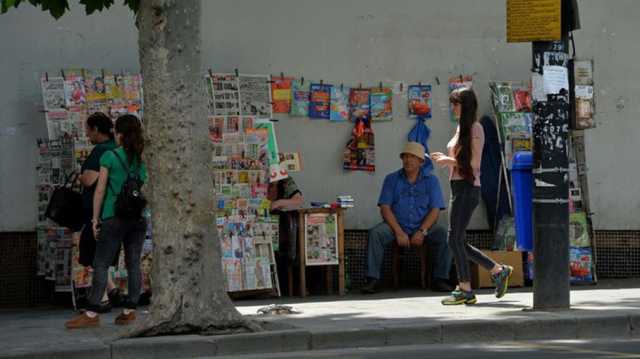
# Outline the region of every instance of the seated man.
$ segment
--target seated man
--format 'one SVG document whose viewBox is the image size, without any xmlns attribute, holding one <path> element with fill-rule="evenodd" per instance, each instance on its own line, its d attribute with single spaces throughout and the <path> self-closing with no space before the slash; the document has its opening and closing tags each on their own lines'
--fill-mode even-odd
<svg viewBox="0 0 640 359">
<path fill-rule="evenodd" d="M 452 288 L 448 281 L 452 261 L 447 244 L 447 232 L 443 227 L 436 224 L 440 210 L 445 209 L 443 197 L 438 179 L 433 175 L 422 169 L 425 159 L 425 150 L 421 144 L 414 142 L 408 142 L 400 156 L 403 168 L 386 176 L 378 202 L 384 222 L 381 223 L 369 230 L 368 247 L 368 283 L 362 288 L 362 292 L 366 294 L 378 292 L 384 254 L 384 248 L 388 246 L 395 240 L 400 247 L 418 247 L 421 251 L 423 243 L 428 244 L 431 254 L 431 263 L 433 263 L 433 278 L 431 288 L 436 291 L 451 291 Z"/>
</svg>

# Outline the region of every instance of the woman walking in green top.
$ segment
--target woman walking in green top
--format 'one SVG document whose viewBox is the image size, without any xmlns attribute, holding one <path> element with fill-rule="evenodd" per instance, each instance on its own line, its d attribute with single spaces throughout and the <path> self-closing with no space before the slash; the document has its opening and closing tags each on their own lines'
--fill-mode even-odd
<svg viewBox="0 0 640 359">
<path fill-rule="evenodd" d="M 134 218 L 121 218 L 115 214 L 116 199 L 131 172 L 144 183 L 147 179 L 146 168 L 142 160 L 144 146 L 142 128 L 139 119 L 132 115 L 122 115 L 115 122 L 115 137 L 118 147 L 114 150 L 105 152 L 100 159 L 100 169 L 93 202 L 93 213 L 92 224 L 96 240 L 96 250 L 91 292 L 88 311 L 66 322 L 65 326 L 70 329 L 100 326 L 98 311 L 100 307 L 100 300 L 107 284 L 107 272 L 121 245 L 124 245 L 126 266 L 128 275 L 128 300 L 122 313 L 116 318 L 115 323 L 119 325 L 131 324 L 136 318 L 135 311 L 140 294 L 142 277 L 140 267 L 141 253 L 146 231 L 146 220 L 141 216 Z"/>
</svg>

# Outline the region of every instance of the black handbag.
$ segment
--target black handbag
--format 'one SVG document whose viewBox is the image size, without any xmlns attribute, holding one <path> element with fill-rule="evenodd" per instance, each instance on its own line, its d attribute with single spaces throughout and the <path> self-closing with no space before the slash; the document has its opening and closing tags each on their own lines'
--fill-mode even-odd
<svg viewBox="0 0 640 359">
<path fill-rule="evenodd" d="M 78 176 L 77 172 L 72 172 L 67 178 L 64 185 L 55 188 L 52 194 L 45 213 L 45 216 L 53 221 L 60 226 L 68 228 L 75 232 L 80 230 L 83 225 L 83 213 L 82 198 L 81 194 L 72 188 Z"/>
</svg>

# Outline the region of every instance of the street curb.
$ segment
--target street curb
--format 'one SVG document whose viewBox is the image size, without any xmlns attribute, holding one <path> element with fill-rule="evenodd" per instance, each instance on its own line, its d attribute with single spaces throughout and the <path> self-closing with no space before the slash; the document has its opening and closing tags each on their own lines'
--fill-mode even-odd
<svg viewBox="0 0 640 359">
<path fill-rule="evenodd" d="M 596 313 L 585 315 L 570 312 L 558 313 L 552 312 L 533 317 L 517 318 L 508 318 L 497 320 L 454 320 L 443 322 L 431 322 L 420 325 L 405 324 L 394 326 L 379 326 L 350 329 L 338 329 L 300 330 L 292 329 L 230 335 L 212 336 L 187 335 L 129 339 L 122 339 L 103 345 L 97 344 L 83 347 L 49 351 L 41 348 L 30 352 L 0 354 L 0 358 L 73 359 L 85 358 L 96 359 L 122 359 L 129 358 L 144 359 L 187 358 L 247 354 L 261 354 L 312 350 L 435 344 L 440 343 L 463 343 L 563 339 L 590 339 L 611 337 L 620 338 L 640 337 L 640 314 L 618 313 L 608 315 Z"/>
<path fill-rule="evenodd" d="M 206 337 L 216 345 L 216 355 L 248 354 L 255 353 L 272 353 L 294 351 L 302 351 L 310 349 L 311 333 L 304 330 L 285 330 L 279 331 L 239 334 L 234 335 L 211 337 Z"/>
<path fill-rule="evenodd" d="M 97 345 L 92 345 L 86 348 L 75 348 L 63 349 L 49 350 L 41 348 L 37 348 L 33 350 L 22 352 L 1 353 L 0 358 L 23 359 L 82 359 L 86 358 L 97 359 L 111 359 L 111 351 L 108 345 Z"/>
<path fill-rule="evenodd" d="M 386 332 L 385 328 L 366 328 L 362 329 L 332 330 L 311 331 L 311 341 L 310 349 L 314 350 L 329 349 L 348 348 L 382 346 L 386 346 Z"/>
</svg>

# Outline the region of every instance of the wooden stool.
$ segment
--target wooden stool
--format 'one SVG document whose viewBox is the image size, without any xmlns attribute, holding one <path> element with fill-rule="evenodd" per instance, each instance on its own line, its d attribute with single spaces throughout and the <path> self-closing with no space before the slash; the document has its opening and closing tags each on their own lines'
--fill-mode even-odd
<svg viewBox="0 0 640 359">
<path fill-rule="evenodd" d="M 430 283 L 430 272 L 429 267 L 427 261 L 427 255 L 425 245 L 415 248 L 420 260 L 420 286 L 422 289 L 426 289 Z M 394 289 L 399 289 L 399 259 L 400 255 L 401 247 L 398 246 L 396 241 L 393 241 L 392 248 L 392 269 L 393 285 Z"/>
</svg>

